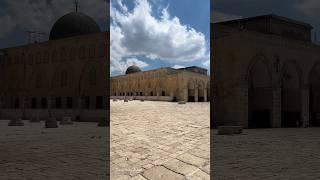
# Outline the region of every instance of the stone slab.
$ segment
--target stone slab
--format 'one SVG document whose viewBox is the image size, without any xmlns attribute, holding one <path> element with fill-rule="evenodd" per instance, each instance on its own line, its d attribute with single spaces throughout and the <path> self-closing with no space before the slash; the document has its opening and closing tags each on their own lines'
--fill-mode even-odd
<svg viewBox="0 0 320 180">
<path fill-rule="evenodd" d="M 193 166 L 176 159 L 173 159 L 163 164 L 165 167 L 175 172 L 185 175 L 185 176 L 191 174 L 197 170 L 197 167 Z"/>
<path fill-rule="evenodd" d="M 180 174 L 176 173 L 162 166 L 156 166 L 150 169 L 149 169 L 143 173 L 143 175 L 146 179 L 155 180 L 183 180 L 184 178 L 185 177 Z"/>
<path fill-rule="evenodd" d="M 200 167 L 204 166 L 208 161 L 208 160 L 198 157 L 188 153 L 184 153 L 186 154 L 183 154 L 177 157 L 177 159 L 178 159 L 186 163 L 191 164 L 195 166 Z"/>
</svg>

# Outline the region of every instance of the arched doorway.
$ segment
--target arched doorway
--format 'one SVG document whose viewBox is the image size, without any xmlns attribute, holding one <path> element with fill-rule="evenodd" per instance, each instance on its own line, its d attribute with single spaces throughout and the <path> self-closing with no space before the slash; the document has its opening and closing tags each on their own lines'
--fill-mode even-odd
<svg viewBox="0 0 320 180">
<path fill-rule="evenodd" d="M 289 64 L 285 64 L 283 69 L 281 78 L 282 82 L 282 91 L 281 98 L 282 96 L 281 103 L 282 103 L 281 107 L 281 127 L 295 127 L 300 126 L 302 125 L 301 116 L 301 99 L 300 78 L 300 74 L 298 73 L 297 66 L 293 63 L 287 63 Z"/>
<path fill-rule="evenodd" d="M 271 127 L 272 100 L 272 89 L 271 76 L 267 66 L 263 61 L 256 61 L 250 68 L 248 74 L 248 112 L 248 128 L 267 128 Z"/>
<path fill-rule="evenodd" d="M 312 126 L 320 126 L 320 64 L 318 64 L 314 66 L 310 72 L 309 77 L 310 89 L 310 93 L 309 98 L 310 96 L 310 102 L 309 106 L 310 110 L 310 118 L 309 125 Z"/>
<path fill-rule="evenodd" d="M 198 101 L 200 102 L 204 102 L 205 98 L 204 95 L 205 97 L 204 91 L 205 87 L 204 86 L 204 82 L 203 81 L 199 81 L 198 86 Z"/>
<path fill-rule="evenodd" d="M 188 102 L 195 102 L 195 84 L 193 80 L 190 80 L 188 83 Z"/>
</svg>

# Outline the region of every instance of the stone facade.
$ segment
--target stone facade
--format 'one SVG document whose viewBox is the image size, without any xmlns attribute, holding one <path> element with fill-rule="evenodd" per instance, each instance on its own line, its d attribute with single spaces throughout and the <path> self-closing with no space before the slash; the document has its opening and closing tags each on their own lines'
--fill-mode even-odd
<svg viewBox="0 0 320 180">
<path fill-rule="evenodd" d="M 207 74 L 207 70 L 202 68 L 196 67 L 191 67 L 178 69 L 168 68 L 163 68 L 146 71 L 137 72 L 124 75 L 116 76 L 111 78 L 111 98 L 124 99 L 138 99 L 160 101 L 190 101 L 188 102 L 208 101 L 209 93 L 209 77 Z"/>
<path fill-rule="evenodd" d="M 0 89 L 0 118 L 26 117 L 30 119 L 34 116 L 40 116 L 40 118 L 47 118 L 50 114 L 60 118 L 64 116 L 70 116 L 79 120 L 94 121 L 98 118 L 105 117 L 105 110 L 107 108 L 107 76 L 109 73 L 107 58 L 109 55 L 109 32 L 102 32 L 98 33 L 84 35 L 55 40 L 50 40 L 45 42 L 29 44 L 22 46 L 4 49 L 0 49 L 0 80 L 1 84 Z"/>
<path fill-rule="evenodd" d="M 240 125 L 246 128 L 269 127 L 275 127 L 320 126 L 320 95 L 319 91 L 320 83 L 320 47 L 312 43 L 311 38 L 311 26 L 304 23 L 273 15 L 263 16 L 211 24 L 211 67 L 213 74 L 212 78 L 213 86 L 212 90 L 213 97 L 212 112 L 211 117 L 213 126 L 226 125 Z"/>
</svg>

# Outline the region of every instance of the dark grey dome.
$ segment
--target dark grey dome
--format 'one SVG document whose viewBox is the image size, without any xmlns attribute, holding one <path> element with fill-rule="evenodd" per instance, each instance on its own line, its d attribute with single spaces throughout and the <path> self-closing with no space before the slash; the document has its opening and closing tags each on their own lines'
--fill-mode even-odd
<svg viewBox="0 0 320 180">
<path fill-rule="evenodd" d="M 101 32 L 100 28 L 99 27 L 95 21 L 90 17 L 82 13 L 77 12 L 73 12 L 63 16 L 56 21 L 51 30 L 49 40 L 53 40 L 65 38 L 82 35 Z"/>
<path fill-rule="evenodd" d="M 130 66 L 127 68 L 127 69 L 125 73 L 128 74 L 139 72 L 141 72 L 141 70 L 138 66 L 134 65 Z"/>
</svg>

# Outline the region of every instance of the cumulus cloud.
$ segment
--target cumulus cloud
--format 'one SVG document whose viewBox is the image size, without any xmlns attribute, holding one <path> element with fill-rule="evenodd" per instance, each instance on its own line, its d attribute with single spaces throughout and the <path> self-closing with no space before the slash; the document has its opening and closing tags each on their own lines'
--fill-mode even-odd
<svg viewBox="0 0 320 180">
<path fill-rule="evenodd" d="M 28 30 L 32 30 L 41 31 L 49 34 L 51 28 L 56 20 L 63 15 L 67 13 L 72 12 L 74 8 L 73 1 L 57 0 L 21 0 L 17 1 L 9 0 L 2 0 L 2 12 L 0 15 L 0 38 L 1 38 L 18 29 L 22 30 L 25 32 Z M 79 11 L 87 14 L 97 21 L 102 21 L 107 22 L 107 15 L 109 12 L 108 4 L 106 3 L 110 0 L 95 0 L 91 1 L 79 0 Z M 102 28 L 104 29 L 107 27 L 107 23 L 104 23 Z"/>
<path fill-rule="evenodd" d="M 118 65 L 125 60 L 125 56 L 142 55 L 150 59 L 166 61 L 171 63 L 178 62 L 190 62 L 204 58 L 207 52 L 205 37 L 203 33 L 197 31 L 193 28 L 183 24 L 178 17 L 171 17 L 171 16 L 167 8 L 162 9 L 161 17 L 158 18 L 153 15 L 151 4 L 146 0 L 136 0 L 133 10 L 129 11 L 127 7 L 123 4 L 121 0 L 111 2 L 110 12 L 111 18 L 111 25 L 110 29 L 111 37 L 111 65 Z M 115 71 L 118 67 L 111 67 Z"/>
<path fill-rule="evenodd" d="M 175 69 L 185 68 L 185 66 L 178 65 L 174 65 L 174 66 L 171 67 Z"/>
<path fill-rule="evenodd" d="M 146 62 L 138 60 L 139 59 L 133 58 L 128 58 L 126 62 L 127 62 L 127 66 L 130 66 L 135 65 L 141 68 L 144 68 L 149 66 Z"/>
<path fill-rule="evenodd" d="M 202 63 L 203 67 L 204 66 L 208 68 L 210 67 L 210 59 L 207 60 Z"/>
</svg>

